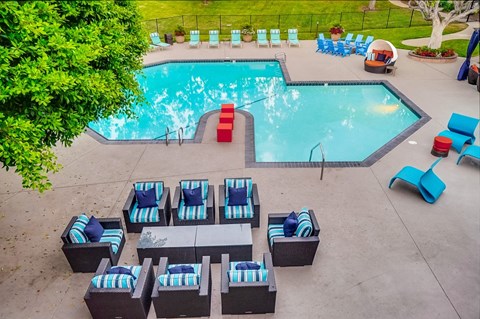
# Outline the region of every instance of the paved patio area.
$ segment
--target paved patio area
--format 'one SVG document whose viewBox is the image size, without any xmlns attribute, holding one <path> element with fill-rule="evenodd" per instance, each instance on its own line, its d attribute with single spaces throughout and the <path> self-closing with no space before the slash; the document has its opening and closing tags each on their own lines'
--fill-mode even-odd
<svg viewBox="0 0 480 319">
<path fill-rule="evenodd" d="M 208 178 L 217 190 L 224 177 L 251 176 L 258 185 L 262 207 L 260 228 L 253 230 L 254 258 L 259 260 L 268 249 L 266 238 L 267 213 L 288 212 L 307 206 L 314 210 L 321 227 L 321 241 L 313 266 L 303 267 L 275 268 L 278 291 L 275 315 L 233 316 L 240 318 L 480 318 L 480 172 L 478 163 L 465 159 L 460 166 L 455 165 L 458 156 L 453 150 L 435 169 L 448 187 L 435 205 L 427 204 L 414 190 L 399 182 L 388 190 L 388 181 L 402 166 L 411 165 L 425 170 L 436 158 L 430 154 L 433 137 L 445 128 L 452 111 L 479 118 L 479 94 L 474 86 L 455 80 L 463 58 L 452 64 L 428 64 L 410 60 L 405 50 L 399 50 L 396 75 L 371 74 L 363 71 L 363 57 L 357 56 L 342 58 L 316 53 L 315 41 L 301 41 L 301 48 L 256 48 L 253 43 L 232 50 L 226 43 L 219 49 L 208 49 L 206 43 L 199 49 L 188 49 L 185 43 L 166 50 L 154 52 L 145 57 L 145 63 L 171 59 L 240 58 L 273 58 L 276 52 L 286 52 L 286 64 L 292 80 L 388 80 L 433 118 L 418 131 L 372 166 L 365 168 L 327 168 L 321 182 L 319 168 L 245 168 L 244 153 L 245 118 L 237 115 L 233 144 L 216 144 L 215 125 L 219 115 L 209 117 L 202 144 L 166 145 L 161 144 L 103 145 L 87 134 L 78 137 L 71 148 L 58 147 L 57 154 L 64 169 L 51 177 L 54 187 L 44 194 L 22 189 L 19 178 L 11 172 L 0 171 L 0 247 L 3 254 L 0 263 L 0 318 L 90 318 L 83 297 L 92 275 L 72 272 L 61 250 L 60 234 L 71 217 L 82 212 L 102 217 L 122 217 L 121 210 L 133 182 L 139 180 L 162 180 L 173 189 L 182 178 Z M 211 318 L 221 318 L 220 291 L 220 266 L 216 263 L 212 268 L 213 283 Z M 127 234 L 127 243 L 120 259 L 120 265 L 137 263 L 136 245 L 139 234 Z M 148 319 L 156 317 L 152 306 Z"/>
</svg>

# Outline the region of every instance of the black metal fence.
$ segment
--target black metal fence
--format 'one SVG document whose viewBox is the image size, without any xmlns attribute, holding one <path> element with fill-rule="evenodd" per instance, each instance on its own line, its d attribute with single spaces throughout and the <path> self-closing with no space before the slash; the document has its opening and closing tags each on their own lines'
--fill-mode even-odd
<svg viewBox="0 0 480 319">
<path fill-rule="evenodd" d="M 177 25 L 183 25 L 187 31 L 192 30 L 200 30 L 201 34 L 207 35 L 209 30 L 219 30 L 220 34 L 229 34 L 232 29 L 240 29 L 243 25 L 248 24 L 252 25 L 255 29 L 268 29 L 277 28 L 285 31 L 290 28 L 297 28 L 299 33 L 305 33 L 316 34 L 319 32 L 327 32 L 334 23 L 341 23 L 346 31 L 357 31 L 368 29 L 402 28 L 428 25 L 431 23 L 424 20 L 420 13 L 412 9 L 402 8 L 391 8 L 386 10 L 355 12 L 348 12 L 317 14 L 309 14 L 267 15 L 185 15 L 166 18 L 160 18 L 143 21 L 146 28 L 149 32 L 168 33 L 173 33 Z"/>
</svg>

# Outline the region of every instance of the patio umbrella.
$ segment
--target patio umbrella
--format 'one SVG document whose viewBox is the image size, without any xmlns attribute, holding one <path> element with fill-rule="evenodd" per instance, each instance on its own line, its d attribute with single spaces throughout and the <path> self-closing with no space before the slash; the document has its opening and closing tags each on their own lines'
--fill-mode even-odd
<svg viewBox="0 0 480 319">
<path fill-rule="evenodd" d="M 479 28 L 475 28 L 470 40 L 467 50 L 467 53 L 466 58 L 459 71 L 457 78 L 458 81 L 467 79 L 468 71 L 470 64 L 470 59 L 472 54 L 479 42 L 480 36 Z"/>
</svg>

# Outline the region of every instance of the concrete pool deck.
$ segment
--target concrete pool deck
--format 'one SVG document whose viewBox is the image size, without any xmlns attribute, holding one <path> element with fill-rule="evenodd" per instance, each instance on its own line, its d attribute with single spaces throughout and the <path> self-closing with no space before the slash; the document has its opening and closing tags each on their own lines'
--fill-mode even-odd
<svg viewBox="0 0 480 319">
<path fill-rule="evenodd" d="M 208 119 L 203 140 L 201 144 L 153 144 L 103 145 L 85 133 L 76 139 L 71 148 L 58 147 L 57 153 L 63 169 L 51 177 L 53 189 L 43 194 L 22 189 L 20 179 L 12 172 L 0 171 L 0 245 L 3 257 L 0 263 L 0 318 L 91 318 L 83 297 L 93 274 L 72 272 L 61 250 L 60 234 L 72 216 L 82 212 L 99 217 L 122 217 L 121 210 L 134 180 L 162 180 L 172 189 L 184 178 L 208 178 L 216 192 L 224 177 L 251 176 L 258 185 L 261 202 L 261 227 L 252 231 L 254 260 L 269 250 L 266 239 L 267 213 L 288 212 L 307 206 L 314 210 L 321 227 L 321 241 L 313 266 L 301 267 L 275 268 L 278 292 L 275 314 L 261 315 L 225 316 L 239 318 L 477 318 L 480 314 L 480 175 L 479 164 L 465 158 L 457 167 L 457 154 L 454 150 L 434 169 L 447 185 L 446 191 L 434 205 L 427 204 L 414 189 L 398 181 L 388 190 L 388 180 L 406 164 L 425 169 L 436 159 L 430 152 L 434 136 L 446 127 L 452 111 L 479 118 L 479 94 L 473 85 L 455 80 L 463 58 L 451 64 L 428 64 L 408 59 L 406 50 L 399 50 L 396 75 L 373 74 L 363 71 L 363 57 L 354 55 L 344 58 L 315 53 L 315 41 L 301 41 L 301 48 L 256 48 L 252 43 L 233 49 L 223 43 L 219 49 L 208 49 L 205 41 L 200 49 L 189 49 L 187 44 L 176 45 L 164 51 L 156 51 L 145 56 L 145 63 L 177 59 L 272 58 L 279 52 L 286 52 L 286 64 L 292 81 L 387 80 L 426 112 L 432 119 L 410 137 L 370 167 L 344 168 L 327 168 L 321 181 L 319 168 L 245 168 L 245 117 L 236 116 L 233 144 L 218 144 L 215 140 L 215 114 Z M 221 318 L 220 287 L 220 266 L 215 263 L 212 267 L 212 318 Z M 139 234 L 126 234 L 127 241 L 118 265 L 138 263 L 136 248 Z M 152 306 L 148 318 L 157 317 Z"/>
</svg>

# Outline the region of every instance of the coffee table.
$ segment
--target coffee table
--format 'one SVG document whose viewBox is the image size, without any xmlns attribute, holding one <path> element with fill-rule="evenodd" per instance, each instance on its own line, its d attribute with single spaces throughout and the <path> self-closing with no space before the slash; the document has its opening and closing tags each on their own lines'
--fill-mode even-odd
<svg viewBox="0 0 480 319">
<path fill-rule="evenodd" d="M 198 225 L 196 235 L 195 250 L 197 262 L 202 260 L 202 256 L 210 256 L 211 263 L 221 263 L 221 254 L 229 253 L 231 261 L 247 261 L 252 260 L 252 241 L 251 226 L 248 222 L 247 224 L 226 224 L 204 225 Z"/>
<path fill-rule="evenodd" d="M 137 251 L 140 264 L 143 264 L 143 258 L 152 258 L 155 265 L 158 265 L 160 257 L 168 257 L 170 263 L 196 263 L 195 246 L 197 226 L 169 226 L 165 227 L 144 227 L 137 244 Z"/>
</svg>

